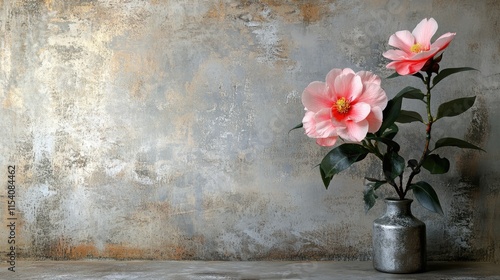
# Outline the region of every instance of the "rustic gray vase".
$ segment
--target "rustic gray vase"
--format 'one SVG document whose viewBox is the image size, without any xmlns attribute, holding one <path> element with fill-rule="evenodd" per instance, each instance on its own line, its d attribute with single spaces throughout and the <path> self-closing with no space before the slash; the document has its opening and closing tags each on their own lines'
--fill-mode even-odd
<svg viewBox="0 0 500 280">
<path fill-rule="evenodd" d="M 411 204 L 413 200 L 409 199 L 390 199 L 385 199 L 386 207 L 386 211 L 384 215 L 374 221 L 373 228 L 373 265 L 376 270 L 389 273 L 414 273 L 424 271 L 426 266 L 426 227 L 424 223 L 413 216 L 411 212 Z"/>
</svg>

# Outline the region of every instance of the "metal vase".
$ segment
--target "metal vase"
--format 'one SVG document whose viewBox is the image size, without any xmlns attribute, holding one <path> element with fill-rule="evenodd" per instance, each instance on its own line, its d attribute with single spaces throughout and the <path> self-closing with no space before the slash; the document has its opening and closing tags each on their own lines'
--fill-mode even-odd
<svg viewBox="0 0 500 280">
<path fill-rule="evenodd" d="M 390 199 L 385 199 L 386 207 L 386 211 L 384 215 L 374 221 L 373 228 L 373 265 L 376 270 L 389 273 L 414 273 L 424 271 L 426 266 L 426 227 L 424 223 L 413 216 L 411 212 L 411 203 L 414 201 L 410 199 Z"/>
</svg>

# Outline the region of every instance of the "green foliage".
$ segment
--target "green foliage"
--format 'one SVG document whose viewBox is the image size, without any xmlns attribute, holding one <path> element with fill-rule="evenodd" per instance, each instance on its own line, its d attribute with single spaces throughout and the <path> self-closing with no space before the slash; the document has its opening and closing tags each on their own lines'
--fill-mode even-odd
<svg viewBox="0 0 500 280">
<path fill-rule="evenodd" d="M 390 151 L 391 150 L 397 152 L 400 150 L 400 145 L 396 142 L 389 138 L 372 136 L 374 137 L 367 137 L 367 139 L 368 139 L 380 142 L 386 145 Z"/>
<path fill-rule="evenodd" d="M 402 76 L 399 74 L 400 73 L 395 72 L 394 73 L 387 77 L 387 79 L 391 79 L 394 78 Z"/>
<path fill-rule="evenodd" d="M 394 123 L 386 129 L 382 135 L 382 137 L 388 139 L 392 139 L 396 136 L 399 131 L 399 130 L 398 126 Z"/>
<path fill-rule="evenodd" d="M 375 193 L 375 191 L 373 187 L 369 186 L 364 190 L 363 195 L 363 200 L 365 204 L 365 213 L 367 213 L 375 204 L 378 197 Z"/>
<path fill-rule="evenodd" d="M 405 162 L 404 158 L 400 156 L 397 152 L 393 151 L 389 151 L 384 155 L 383 160 L 383 170 L 385 177 L 389 180 L 393 180 L 397 177 L 399 176 L 403 173 L 405 166 Z"/>
<path fill-rule="evenodd" d="M 400 98 L 394 98 L 390 100 L 389 100 L 387 105 L 383 112 L 383 121 L 377 133 L 379 136 L 383 133 L 384 133 L 386 129 L 392 126 L 398 117 L 401 110 L 402 103 L 402 99 Z"/>
<path fill-rule="evenodd" d="M 476 69 L 468 67 L 450 68 L 439 71 L 440 57 L 432 60 L 435 65 L 430 65 L 428 69 L 411 75 L 418 78 L 426 85 L 427 93 L 423 93 L 420 89 L 409 86 L 402 89 L 388 102 L 386 107 L 383 111 L 383 118 L 382 123 L 378 131 L 374 133 L 368 133 L 365 139 L 360 144 L 344 143 L 332 149 L 323 159 L 319 165 L 321 176 L 324 186 L 328 188 L 334 176 L 357 162 L 362 160 L 371 153 L 378 157 L 382 162 L 383 180 L 371 178 L 364 178 L 368 181 L 363 192 L 363 198 L 366 213 L 374 206 L 378 197 L 375 190 L 386 184 L 394 187 L 400 198 L 404 197 L 409 190 L 413 191 L 414 196 L 424 208 L 443 215 L 443 212 L 436 192 L 427 182 L 421 181 L 412 184 L 413 177 L 420 173 L 422 167 L 432 174 L 443 174 L 449 171 L 451 163 L 448 159 L 433 153 L 436 149 L 444 147 L 455 147 L 485 151 L 483 149 L 463 140 L 449 137 L 438 140 L 435 144 L 433 150 L 429 149 L 429 145 L 431 137 L 430 133 L 433 123 L 441 118 L 457 116 L 465 112 L 473 106 L 476 97 L 467 97 L 451 100 L 440 105 L 434 118 L 431 112 L 431 89 L 441 81 L 452 74 Z M 427 131 L 425 147 L 420 160 L 412 159 L 407 161 L 399 154 L 400 145 L 394 140 L 399 131 L 397 123 L 411 123 L 413 122 L 424 123 L 427 127 Z M 416 111 L 401 110 L 403 99 L 420 100 L 425 104 L 428 116 L 426 120 Z M 405 168 L 412 169 L 406 185 L 402 185 Z M 388 79 L 401 76 L 396 72 L 386 78 Z M 302 123 L 289 131 L 303 127 Z M 433 73 L 437 74 L 431 81 Z M 425 78 L 423 74 L 428 74 Z"/>
<path fill-rule="evenodd" d="M 399 115 L 397 119 L 396 118 L 396 122 L 403 123 L 409 123 L 417 121 L 423 123 L 423 120 L 420 114 L 416 112 L 412 111 L 401 110 Z"/>
<path fill-rule="evenodd" d="M 456 147 L 462 148 L 473 149 L 484 151 L 483 149 L 465 141 L 460 139 L 448 137 L 449 138 L 443 138 L 437 141 L 435 144 L 434 150 L 435 150 L 441 147 L 451 146 Z"/>
<path fill-rule="evenodd" d="M 408 86 L 409 87 L 406 87 L 397 94 L 393 99 L 402 98 L 412 99 L 423 100 L 423 99 L 425 96 L 420 89 Z"/>
<path fill-rule="evenodd" d="M 364 178 L 370 182 L 366 185 L 366 188 L 363 193 L 363 198 L 365 205 L 365 213 L 367 213 L 375 204 L 378 197 L 375 193 L 375 189 L 376 190 L 381 186 L 387 183 L 387 181 L 383 181 L 371 178 L 366 177 Z"/>
<path fill-rule="evenodd" d="M 423 207 L 433 212 L 438 213 L 442 215 L 443 213 L 438 197 L 436 193 L 432 187 L 427 182 L 421 181 L 411 185 L 410 187 L 413 191 L 413 193 L 416 198 Z"/>
<path fill-rule="evenodd" d="M 455 99 L 451 101 L 443 103 L 438 107 L 438 111 L 435 120 L 437 120 L 444 117 L 449 117 L 456 116 L 466 111 L 473 106 L 476 97 L 475 96 L 473 97 L 468 97 Z"/>
<path fill-rule="evenodd" d="M 469 71 L 476 70 L 477 72 L 477 69 L 469 67 L 462 67 L 458 68 L 449 68 L 441 70 L 434 78 L 432 82 L 433 82 L 432 87 L 433 87 L 437 84 L 442 80 L 450 75 L 461 72 L 465 71 Z"/>
<path fill-rule="evenodd" d="M 303 123 L 301 123 L 297 125 L 291 129 L 290 129 L 288 133 L 289 133 L 294 130 L 297 129 L 302 128 L 303 127 Z"/>
<path fill-rule="evenodd" d="M 349 143 L 345 143 L 332 149 L 323 159 L 320 164 L 320 170 L 323 182 L 327 189 L 333 176 L 346 169 L 356 162 L 364 159 L 369 152 L 370 151 L 363 146 L 358 144 Z"/>
<path fill-rule="evenodd" d="M 427 156 L 423 162 L 422 166 L 432 174 L 443 174 L 448 172 L 449 171 L 450 163 L 448 159 L 446 158 L 442 158 L 438 155 L 436 154 L 432 154 Z"/>
</svg>

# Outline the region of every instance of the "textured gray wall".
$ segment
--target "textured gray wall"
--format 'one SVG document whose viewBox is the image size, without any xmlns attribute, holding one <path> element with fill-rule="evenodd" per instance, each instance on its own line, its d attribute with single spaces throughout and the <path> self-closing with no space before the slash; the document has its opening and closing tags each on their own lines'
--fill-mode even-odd
<svg viewBox="0 0 500 280">
<path fill-rule="evenodd" d="M 381 201 L 365 216 L 362 199 L 363 176 L 377 174 L 378 162 L 369 158 L 338 177 L 328 191 L 323 188 L 316 165 L 328 150 L 317 146 L 300 131 L 286 133 L 302 119 L 301 91 L 313 80 L 322 80 L 331 68 L 367 69 L 385 77 L 390 74 L 381 53 L 388 49 L 387 40 L 396 30 L 411 29 L 423 18 L 434 17 L 440 25 L 436 37 L 446 32 L 458 32 L 445 54 L 442 67 L 472 66 L 482 72 L 458 74 L 436 87 L 436 101 L 445 101 L 460 96 L 479 96 L 474 108 L 460 117 L 436 125 L 436 136 L 457 136 L 484 147 L 489 153 L 445 150 L 452 163 L 451 172 L 442 176 L 419 175 L 429 180 L 439 194 L 446 215 L 439 217 L 414 204 L 414 213 L 428 224 L 429 258 L 436 260 L 500 260 L 500 180 L 499 167 L 500 111 L 500 42 L 499 31 L 500 5 L 498 1 L 273 1 L 216 1 L 188 0 L 165 1 L 47 0 L 0 1 L 0 127 L 0 173 L 3 177 L 0 215 L 4 224 L 7 220 L 7 165 L 16 165 L 17 236 L 18 254 L 24 257 L 68 259 L 91 257 L 171 259 L 211 259 L 234 260 L 321 258 L 344 260 L 371 258 L 371 222 L 385 210 Z M 422 146 L 423 126 L 403 125 L 400 139 L 407 153 L 417 153 Z M 382 81 L 384 88 L 390 97 L 408 83 L 418 87 L 417 80 L 410 77 Z M 7 249 L 8 227 L 0 227 L 0 248 L 3 254 Z"/>
</svg>

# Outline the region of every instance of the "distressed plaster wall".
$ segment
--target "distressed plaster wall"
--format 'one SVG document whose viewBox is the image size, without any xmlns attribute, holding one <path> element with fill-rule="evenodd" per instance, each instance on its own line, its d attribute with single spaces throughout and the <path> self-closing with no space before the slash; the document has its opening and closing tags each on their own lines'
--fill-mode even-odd
<svg viewBox="0 0 500 280">
<path fill-rule="evenodd" d="M 339 176 L 329 190 L 324 190 L 316 165 L 327 151 L 299 132 L 286 133 L 302 119 L 301 91 L 313 80 L 322 80 L 330 68 L 368 69 L 384 77 L 390 74 L 381 53 L 388 48 L 387 39 L 396 30 L 412 29 L 423 17 L 434 17 L 441 24 L 436 36 L 449 31 L 458 33 L 445 55 L 442 67 L 474 66 L 482 72 L 456 75 L 440 85 L 436 99 L 441 102 L 460 96 L 478 95 L 474 108 L 459 118 L 445 120 L 435 129 L 436 137 L 448 135 L 462 138 L 486 148 L 488 154 L 447 149 L 452 165 L 450 173 L 436 178 L 422 173 L 438 191 L 446 215 L 441 216 L 427 212 L 415 203 L 413 212 L 428 224 L 429 259 L 500 261 L 499 183 L 500 133 L 499 117 L 500 53 L 499 21 L 500 5 L 495 1 L 240 1 L 152 0 L 148 1 L 63 0 L 0 0 L 0 127 L 0 173 L 3 177 L 0 217 L 7 221 L 7 165 L 16 165 L 17 252 L 20 257 L 66 259 L 94 257 L 156 259 L 250 260 L 262 259 L 369 259 L 371 255 L 371 222 L 385 210 L 381 201 L 366 215 L 362 203 L 363 176 L 377 173 L 377 161 L 369 159 Z M 405 125 L 400 139 L 408 154 L 419 152 L 424 129 L 417 125 Z M 419 86 L 412 78 L 384 80 L 382 85 L 391 97 L 406 84 Z M 6 253 L 8 228 L 0 227 L 0 247 Z"/>
</svg>

